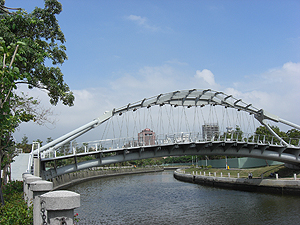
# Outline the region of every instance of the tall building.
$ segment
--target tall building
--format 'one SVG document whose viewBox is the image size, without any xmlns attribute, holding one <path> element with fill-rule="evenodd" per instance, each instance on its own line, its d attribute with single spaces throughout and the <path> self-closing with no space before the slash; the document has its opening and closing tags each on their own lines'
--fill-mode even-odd
<svg viewBox="0 0 300 225">
<path fill-rule="evenodd" d="M 155 143 L 155 132 L 154 132 L 148 128 L 145 129 L 141 131 L 143 132 L 138 133 L 138 141 L 139 145 L 154 145 Z"/>
<path fill-rule="evenodd" d="M 203 139 L 206 140 L 210 140 L 215 136 L 219 134 L 219 125 L 217 124 L 206 124 L 202 125 L 202 131 Z"/>
</svg>

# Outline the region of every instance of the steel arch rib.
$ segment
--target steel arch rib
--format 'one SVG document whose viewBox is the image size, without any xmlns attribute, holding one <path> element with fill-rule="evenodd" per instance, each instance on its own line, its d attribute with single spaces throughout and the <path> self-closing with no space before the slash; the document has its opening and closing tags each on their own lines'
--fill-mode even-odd
<svg viewBox="0 0 300 225">
<path fill-rule="evenodd" d="M 33 151 L 34 154 L 45 151 L 49 149 L 52 150 L 57 148 L 96 127 L 108 120 L 112 117 L 130 111 L 134 111 L 141 108 L 154 106 L 155 105 L 163 105 L 168 104 L 172 106 L 185 106 L 189 107 L 194 106 L 217 105 L 225 107 L 233 108 L 253 114 L 258 121 L 269 129 L 271 133 L 286 145 L 289 145 L 283 140 L 267 125 L 266 120 L 271 120 L 276 122 L 280 122 L 300 130 L 300 126 L 291 122 L 284 120 L 261 109 L 255 108 L 252 104 L 248 104 L 239 99 L 234 98 L 232 95 L 228 95 L 222 92 L 214 91 L 210 89 L 189 89 L 191 90 L 176 91 L 157 95 L 149 98 L 145 98 L 134 103 L 130 103 L 122 107 L 113 109 L 113 110 L 105 112 L 103 115 L 87 124 L 49 143 L 37 150 Z"/>
</svg>

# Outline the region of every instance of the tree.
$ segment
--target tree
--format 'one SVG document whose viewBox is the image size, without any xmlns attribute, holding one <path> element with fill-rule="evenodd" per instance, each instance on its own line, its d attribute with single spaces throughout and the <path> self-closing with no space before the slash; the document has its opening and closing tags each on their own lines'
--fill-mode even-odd
<svg viewBox="0 0 300 225">
<path fill-rule="evenodd" d="M 290 144 L 295 145 L 299 145 L 300 143 L 300 131 L 296 129 L 290 129 L 292 130 L 288 130 L 286 134 L 287 134 L 287 135 L 290 139 Z"/>
<path fill-rule="evenodd" d="M 37 111 L 32 111 L 31 107 L 39 105 L 39 101 L 28 96 L 18 95 L 16 91 L 19 85 L 26 84 L 30 89 L 37 88 L 46 90 L 50 99 L 50 103 L 56 105 L 60 100 L 65 105 L 72 106 L 74 101 L 73 93 L 69 89 L 68 85 L 64 82 L 63 75 L 59 67 L 53 65 L 62 64 L 67 59 L 66 48 L 63 44 L 66 41 L 64 35 L 60 28 L 56 17 L 62 10 L 62 5 L 56 0 L 45 0 L 45 5 L 44 9 L 36 7 L 30 14 L 23 10 L 19 10 L 14 13 L 9 12 L 8 8 L 4 6 L 4 1 L 0 1 L 0 63 L 2 69 L 0 72 L 0 165 L 5 155 L 9 153 L 14 143 L 12 136 L 13 133 L 20 123 L 25 122 L 32 121 L 36 122 L 41 121 Z M 1 186 L 1 174 L 0 176 L 0 199 L 3 204 Z M 48 61 L 52 62 L 53 66 L 45 65 Z"/>
<path fill-rule="evenodd" d="M 275 143 L 279 143 L 279 139 L 278 141 L 269 130 L 264 126 L 260 126 L 256 128 L 255 134 L 258 135 L 259 140 L 263 140 L 267 141 L 271 143 L 273 142 L 275 145 Z M 282 138 L 286 138 L 287 136 L 287 134 L 279 129 L 279 127 L 275 126 L 270 126 L 273 131 L 280 137 Z"/>
</svg>

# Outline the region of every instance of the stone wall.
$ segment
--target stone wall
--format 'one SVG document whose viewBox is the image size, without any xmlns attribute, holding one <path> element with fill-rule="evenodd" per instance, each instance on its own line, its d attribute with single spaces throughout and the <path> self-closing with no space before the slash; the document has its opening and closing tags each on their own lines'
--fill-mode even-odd
<svg viewBox="0 0 300 225">
<path fill-rule="evenodd" d="M 152 167 L 146 168 L 148 167 L 144 168 L 118 168 L 108 169 L 100 168 L 98 169 L 84 170 L 72 173 L 61 175 L 52 179 L 54 190 L 65 188 L 72 186 L 78 183 L 84 182 L 89 180 L 96 179 L 103 177 L 114 176 L 130 174 L 144 173 L 153 172 L 157 172 L 165 170 L 161 167 Z"/>
<path fill-rule="evenodd" d="M 238 178 L 224 177 L 206 176 L 198 175 L 186 174 L 179 170 L 175 170 L 174 173 L 174 178 L 178 180 L 192 183 L 210 186 L 217 187 L 227 188 L 237 190 L 272 193 L 281 194 L 285 194 L 300 195 L 300 180 L 282 179 L 256 179 Z"/>
</svg>

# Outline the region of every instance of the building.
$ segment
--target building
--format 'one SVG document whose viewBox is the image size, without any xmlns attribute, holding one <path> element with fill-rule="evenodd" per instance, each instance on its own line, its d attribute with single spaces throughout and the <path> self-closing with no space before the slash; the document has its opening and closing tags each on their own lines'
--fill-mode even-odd
<svg viewBox="0 0 300 225">
<path fill-rule="evenodd" d="M 217 124 L 206 124 L 202 125 L 202 131 L 203 139 L 206 140 L 210 140 L 215 136 L 219 135 L 219 125 Z"/>
<path fill-rule="evenodd" d="M 143 132 L 138 133 L 138 141 L 139 145 L 154 145 L 155 143 L 155 132 L 154 132 L 148 128 L 145 129 L 141 131 Z"/>
</svg>

